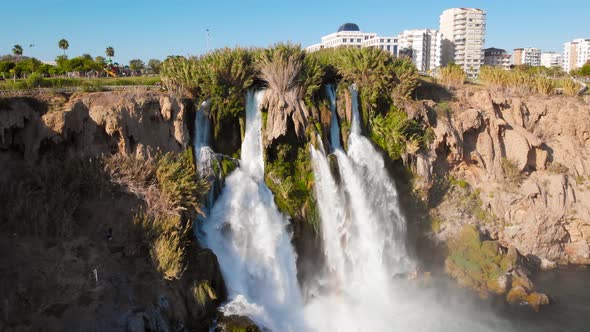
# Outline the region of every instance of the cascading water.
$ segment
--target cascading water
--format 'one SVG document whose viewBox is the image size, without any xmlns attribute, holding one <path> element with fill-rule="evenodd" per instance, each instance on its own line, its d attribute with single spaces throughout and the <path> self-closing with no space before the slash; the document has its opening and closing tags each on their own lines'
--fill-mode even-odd
<svg viewBox="0 0 590 332">
<path fill-rule="evenodd" d="M 262 326 L 269 328 L 274 331 L 299 331 L 303 329 L 302 302 L 296 274 L 296 257 L 287 228 L 288 222 L 276 207 L 272 193 L 264 182 L 264 167 L 262 151 L 260 102 L 264 92 L 248 92 L 246 114 L 246 131 L 241 150 L 241 164 L 226 180 L 225 187 L 211 210 L 208 218 L 203 222 L 201 241 L 217 255 L 228 290 L 229 302 L 220 309 L 227 314 L 247 315 Z"/>
<path fill-rule="evenodd" d="M 449 310 L 438 306 L 431 293 L 418 290 L 400 276 L 415 269 L 415 264 L 405 248 L 406 222 L 400 212 L 397 191 L 384 166 L 384 160 L 367 139 L 361 135 L 360 122 L 356 90 L 352 88 L 352 123 L 348 146 L 348 154 L 338 147 L 334 152 L 337 160 L 340 183 L 336 181 L 324 152 L 311 148 L 312 161 L 315 178 L 315 190 L 321 221 L 321 231 L 327 268 L 326 275 L 322 276 L 322 293 L 309 300 L 305 308 L 306 322 L 319 331 L 433 331 L 462 330 L 481 331 L 488 330 L 480 323 L 457 319 L 458 315 Z M 331 137 L 333 146 L 339 146 L 339 138 Z M 335 108 L 331 116 L 335 118 Z M 329 98 L 336 97 L 328 93 Z"/>
<path fill-rule="evenodd" d="M 340 130 L 336 110 L 336 90 L 334 85 L 329 84 L 325 86 L 326 91 L 330 104 L 331 115 L 330 132 L 330 143 L 332 147 L 332 150 L 336 150 L 341 148 L 340 139 Z"/>
<path fill-rule="evenodd" d="M 200 175 L 208 179 L 212 186 L 208 192 L 204 204 L 204 209 L 207 213 L 213 204 L 217 182 L 218 183 L 216 175 L 214 171 L 214 162 L 216 162 L 216 153 L 209 147 L 210 129 L 209 111 L 210 105 L 210 101 L 208 100 L 202 103 L 195 115 L 195 127 L 194 144 L 195 158 L 197 169 Z M 202 220 L 202 216 L 198 218 Z"/>
</svg>

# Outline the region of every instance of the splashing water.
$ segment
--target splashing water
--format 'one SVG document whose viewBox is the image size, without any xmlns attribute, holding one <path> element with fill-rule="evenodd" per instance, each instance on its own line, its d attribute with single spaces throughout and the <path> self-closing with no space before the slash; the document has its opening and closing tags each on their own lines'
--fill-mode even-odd
<svg viewBox="0 0 590 332">
<path fill-rule="evenodd" d="M 260 103 L 264 92 L 248 92 L 246 114 L 246 131 L 241 150 L 241 164 L 226 180 L 225 186 L 202 227 L 202 243 L 213 250 L 218 258 L 228 291 L 229 302 L 220 309 L 225 313 L 249 316 L 258 324 L 274 331 L 303 331 L 302 302 L 296 274 L 296 256 L 290 242 L 291 238 L 287 230 L 288 222 L 276 207 L 272 193 L 264 182 L 264 168 L 262 150 Z"/>
</svg>

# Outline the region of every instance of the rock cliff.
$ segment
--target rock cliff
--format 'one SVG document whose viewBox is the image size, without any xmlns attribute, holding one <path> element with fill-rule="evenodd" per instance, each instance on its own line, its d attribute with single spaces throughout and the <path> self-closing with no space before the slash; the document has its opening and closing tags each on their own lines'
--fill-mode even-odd
<svg viewBox="0 0 590 332">
<path fill-rule="evenodd" d="M 186 269 L 180 279 L 168 280 L 155 268 L 149 246 L 141 234 L 136 218 L 150 206 L 145 199 L 113 182 L 102 169 L 91 167 L 96 164 L 96 157 L 118 154 L 146 158 L 160 153 L 179 152 L 188 147 L 193 105 L 185 100 L 164 93 L 123 91 L 80 94 L 6 98 L 0 99 L 0 227 L 0 250 L 9 254 L 0 256 L 0 330 L 29 331 L 99 330 L 104 331 L 209 331 L 218 306 L 225 297 L 225 287 L 215 255 L 209 250 L 200 248 L 196 242 L 187 244 Z M 183 222 L 190 222 L 190 217 L 182 216 Z"/>
<path fill-rule="evenodd" d="M 49 95 L 38 98 L 4 98 L 0 105 L 0 150 L 18 151 L 28 160 L 36 160 L 44 149 L 58 147 L 74 154 L 96 155 L 116 152 L 144 156 L 148 156 L 158 151 L 179 151 L 187 146 L 190 138 L 188 129 L 187 106 L 182 99 L 158 92 L 139 92 L 124 91 L 120 92 L 103 92 L 83 94 L 76 94 L 71 96 L 57 95 Z"/>
<path fill-rule="evenodd" d="M 514 247 L 523 255 L 529 255 L 547 268 L 558 264 L 590 264 L 590 177 L 590 144 L 590 98 L 557 96 L 549 97 L 538 96 L 518 97 L 495 94 L 481 88 L 468 87 L 457 91 L 453 100 L 438 103 L 424 102 L 413 111 L 413 116 L 427 121 L 437 135 L 427 152 L 416 155 L 413 167 L 423 188 L 430 190 L 432 205 L 440 223 L 434 233 L 437 239 L 444 241 L 456 234 L 462 224 L 474 224 L 506 247 Z M 447 189 L 452 186 L 439 183 L 447 173 L 464 182 L 472 192 L 474 209 L 456 208 L 466 200 L 454 199 Z"/>
</svg>

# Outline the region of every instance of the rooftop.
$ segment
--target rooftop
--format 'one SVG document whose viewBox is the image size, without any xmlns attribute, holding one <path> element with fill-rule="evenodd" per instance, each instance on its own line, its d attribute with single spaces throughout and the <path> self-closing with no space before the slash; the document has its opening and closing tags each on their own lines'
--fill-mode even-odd
<svg viewBox="0 0 590 332">
<path fill-rule="evenodd" d="M 358 25 L 353 23 L 345 23 L 339 27 L 337 31 L 337 32 L 350 31 L 360 31 L 360 29 Z"/>
</svg>

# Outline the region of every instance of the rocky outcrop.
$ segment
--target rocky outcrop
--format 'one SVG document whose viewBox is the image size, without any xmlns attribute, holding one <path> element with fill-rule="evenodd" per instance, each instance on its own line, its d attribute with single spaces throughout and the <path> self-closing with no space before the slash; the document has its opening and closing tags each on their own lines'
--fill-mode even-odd
<svg viewBox="0 0 590 332">
<path fill-rule="evenodd" d="M 443 111 L 440 104 L 424 102 L 415 116 L 434 119 L 431 123 L 436 137 L 429 150 L 420 154 L 414 166 L 415 171 L 428 187 L 434 185 L 435 172 L 439 175 L 449 172 L 455 177 L 466 180 L 481 201 L 481 208 L 490 218 L 479 218 L 469 213 L 460 214 L 444 199 L 438 199 L 434 206 L 443 220 L 442 227 L 446 232 L 437 233 L 437 238 L 444 241 L 466 223 L 477 224 L 505 247 L 514 247 L 524 255 L 532 255 L 547 268 L 555 263 L 590 264 L 590 144 L 590 100 L 563 96 L 544 97 L 540 96 L 516 97 L 493 94 L 484 89 L 470 87 L 456 92 L 456 99 L 443 104 L 449 109 Z"/>
<path fill-rule="evenodd" d="M 209 331 L 220 304 L 227 295 L 216 256 L 210 250 L 201 248 L 194 242 L 186 243 L 186 268 L 180 279 L 166 280 L 156 266 L 136 218 L 149 206 L 145 200 L 114 184 L 101 167 L 93 167 L 95 158 L 78 158 L 113 153 L 146 157 L 157 153 L 180 152 L 188 146 L 190 105 L 173 96 L 157 92 L 120 91 L 80 94 L 6 98 L 0 99 L 0 225 L 0 250 L 8 254 L 0 257 L 0 330 L 35 331 L 93 330 L 110 331 Z M 219 172 L 226 172 L 233 166 L 228 161 L 218 164 Z M 68 164 L 75 161 L 78 168 Z"/>
<path fill-rule="evenodd" d="M 28 160 L 36 160 L 45 150 L 58 146 L 71 154 L 82 155 L 96 155 L 115 152 L 144 156 L 148 156 L 159 151 L 179 151 L 188 145 L 190 137 L 187 126 L 187 107 L 181 99 L 158 92 L 140 92 L 123 91 L 119 92 L 102 92 L 83 94 L 76 94 L 68 98 L 60 95 L 37 98 L 4 98 L 0 104 L 0 150 L 16 150 Z"/>
<path fill-rule="evenodd" d="M 490 295 L 504 295 L 509 304 L 528 304 L 537 312 L 542 305 L 549 304 L 549 298 L 544 294 L 535 292 L 534 286 L 528 277 L 530 273 L 526 266 L 528 262 L 526 258 L 521 256 L 514 247 L 507 248 L 503 247 L 496 241 L 482 239 L 478 229 L 472 225 L 463 225 L 457 235 L 448 242 L 448 256 L 445 261 L 445 270 L 451 276 L 462 286 L 470 288 L 478 292 L 480 296 L 484 298 Z"/>
</svg>

